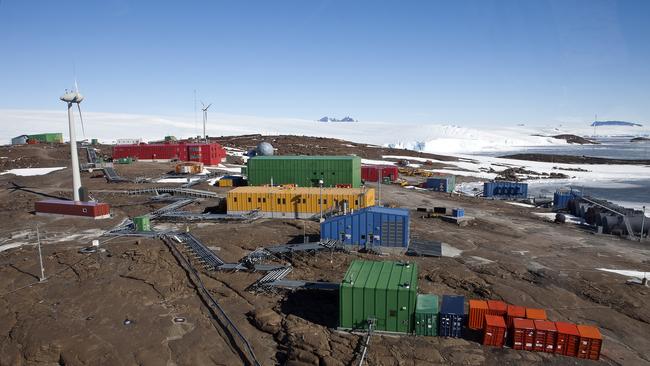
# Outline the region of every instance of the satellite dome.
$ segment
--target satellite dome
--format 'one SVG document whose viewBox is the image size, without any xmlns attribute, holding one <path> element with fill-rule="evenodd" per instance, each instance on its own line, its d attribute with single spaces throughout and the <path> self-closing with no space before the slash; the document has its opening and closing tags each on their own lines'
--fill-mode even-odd
<svg viewBox="0 0 650 366">
<path fill-rule="evenodd" d="M 262 142 L 258 144 L 256 148 L 256 152 L 258 156 L 272 156 L 274 153 L 274 149 L 272 145 L 270 143 L 266 142 Z"/>
</svg>

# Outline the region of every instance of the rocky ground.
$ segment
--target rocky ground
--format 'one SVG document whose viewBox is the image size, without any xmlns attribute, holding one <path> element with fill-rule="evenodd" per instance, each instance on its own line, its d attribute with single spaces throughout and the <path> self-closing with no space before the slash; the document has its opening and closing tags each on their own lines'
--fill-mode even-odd
<svg viewBox="0 0 650 366">
<path fill-rule="evenodd" d="M 43 176 L 27 177 L 0 174 L 0 219 L 3 223 L 0 238 L 0 294 L 0 365 L 244 365 L 239 348 L 199 295 L 194 283 L 162 241 L 156 239 L 99 237 L 127 216 L 141 215 L 163 206 L 143 196 L 126 196 L 110 191 L 162 184 L 109 184 L 95 172 L 82 174 L 82 180 L 94 197 L 112 204 L 113 217 L 102 221 L 36 216 L 32 213 L 34 202 L 46 196 L 70 197 L 69 168 Z M 329 253 L 293 258 L 290 279 L 339 282 L 351 260 L 358 258 L 418 261 L 420 272 L 419 292 L 463 295 L 467 297 L 501 299 L 515 304 L 546 308 L 551 319 L 598 325 L 605 338 L 601 362 L 481 346 L 475 338 L 457 339 L 404 336 L 373 336 L 368 356 L 369 365 L 486 364 L 576 365 L 581 364 L 642 365 L 650 363 L 650 318 L 647 311 L 648 288 L 627 284 L 624 276 L 595 270 L 599 267 L 650 271 L 647 245 L 595 233 L 573 225 L 559 225 L 545 221 L 532 213 L 545 211 L 501 202 L 383 185 L 382 202 L 411 209 L 412 237 L 443 241 L 459 254 L 455 257 L 417 258 L 398 255 L 376 256 L 358 253 Z M 336 330 L 338 315 L 338 294 L 325 291 L 303 291 L 254 294 L 246 289 L 263 274 L 244 272 L 228 273 L 200 271 L 200 278 L 249 342 L 262 365 L 356 365 L 361 336 Z M 234 262 L 258 247 L 303 241 L 303 232 L 313 239 L 318 238 L 318 224 L 306 220 L 268 220 L 245 223 L 210 223 L 192 224 L 153 222 L 156 229 L 188 230 L 228 262 Z M 0 147 L 2 169 L 33 166 L 67 166 L 66 146 Z M 286 136 L 273 141 L 281 153 L 298 153 L 317 146 L 313 153 L 356 153 L 368 159 L 385 154 L 397 155 L 404 151 L 374 153 L 378 149 L 342 141 Z M 467 215 L 477 218 L 464 228 L 433 218 L 424 218 L 414 209 L 425 206 L 464 207 Z M 116 167 L 120 174 L 129 177 L 156 177 L 173 170 L 173 163 L 138 163 Z M 47 281 L 40 283 L 35 231 L 37 225 L 41 236 Z M 254 146 L 261 137 L 247 136 L 222 141 L 225 145 L 243 149 Z M 199 201 L 186 209 L 198 212 L 219 204 L 215 199 Z M 98 253 L 82 254 L 78 250 L 98 238 L 102 243 Z M 215 188 L 203 183 L 195 188 L 226 194 L 227 188 Z"/>
</svg>

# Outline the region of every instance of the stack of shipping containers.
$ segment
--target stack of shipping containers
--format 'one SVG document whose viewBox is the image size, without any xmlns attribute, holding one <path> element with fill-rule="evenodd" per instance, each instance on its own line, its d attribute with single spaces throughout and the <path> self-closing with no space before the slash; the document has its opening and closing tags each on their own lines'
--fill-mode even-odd
<svg viewBox="0 0 650 366">
<path fill-rule="evenodd" d="M 246 170 L 249 185 L 257 186 L 268 185 L 283 185 L 292 184 L 302 187 L 319 187 L 319 181 L 323 180 L 323 187 L 333 187 L 342 186 L 356 188 L 361 187 L 361 159 L 357 156 L 258 156 L 248 159 Z"/>
<path fill-rule="evenodd" d="M 405 333 L 412 333 L 414 329 L 414 316 L 416 308 L 416 303 L 418 283 L 418 272 L 416 263 L 407 263 L 386 261 L 378 262 L 355 260 L 350 265 L 340 286 L 339 303 L 339 326 L 344 329 L 367 329 L 370 321 L 374 322 L 374 329 L 378 331 Z"/>
<path fill-rule="evenodd" d="M 322 211 L 326 212 L 333 209 L 340 208 L 345 204 L 347 208 L 355 210 L 375 205 L 374 189 L 356 188 L 330 188 L 272 187 L 255 187 L 248 186 L 232 189 L 227 194 L 227 212 L 234 215 L 247 213 L 258 209 L 263 217 L 278 218 L 310 218 Z"/>
</svg>

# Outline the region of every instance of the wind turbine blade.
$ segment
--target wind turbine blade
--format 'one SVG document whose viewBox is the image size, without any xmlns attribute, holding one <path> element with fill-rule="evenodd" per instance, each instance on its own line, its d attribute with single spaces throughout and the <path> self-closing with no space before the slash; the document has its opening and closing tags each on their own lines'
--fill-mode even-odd
<svg viewBox="0 0 650 366">
<path fill-rule="evenodd" d="M 79 90 L 76 77 L 75 78 L 75 82 L 74 80 L 75 86 L 75 90 L 78 94 Z"/>
<path fill-rule="evenodd" d="M 85 140 L 86 135 L 85 134 L 85 130 L 83 118 L 79 103 L 75 103 L 77 104 L 80 116 L 81 125 L 82 129 L 82 133 Z"/>
<path fill-rule="evenodd" d="M 207 110 L 212 104 L 211 102 L 206 108 L 205 106 L 206 112 Z"/>
</svg>

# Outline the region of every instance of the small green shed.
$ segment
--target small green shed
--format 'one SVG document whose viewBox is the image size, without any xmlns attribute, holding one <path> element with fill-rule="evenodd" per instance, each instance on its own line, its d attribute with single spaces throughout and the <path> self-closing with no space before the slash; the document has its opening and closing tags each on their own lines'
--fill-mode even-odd
<svg viewBox="0 0 650 366">
<path fill-rule="evenodd" d="M 343 329 L 368 329 L 368 320 L 373 319 L 375 324 L 374 329 L 378 331 L 406 333 L 412 333 L 414 329 L 414 316 L 416 304 L 418 281 L 418 272 L 416 263 L 385 261 L 373 261 L 355 260 L 350 265 L 340 286 L 339 306 L 339 327 Z"/>
</svg>

